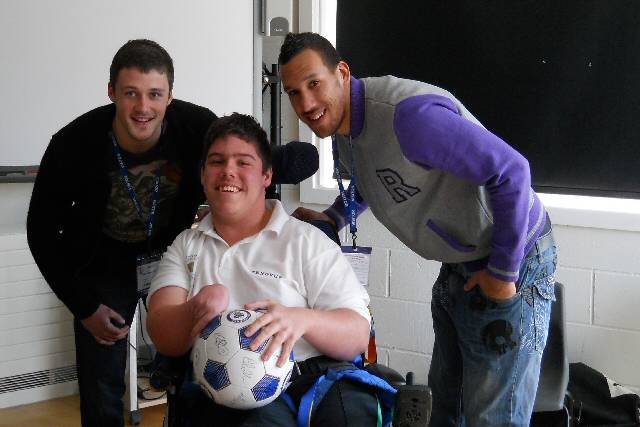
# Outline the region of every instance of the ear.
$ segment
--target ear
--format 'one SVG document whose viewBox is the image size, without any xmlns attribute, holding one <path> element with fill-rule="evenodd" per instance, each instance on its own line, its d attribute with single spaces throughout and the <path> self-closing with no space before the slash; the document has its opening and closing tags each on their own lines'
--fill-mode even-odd
<svg viewBox="0 0 640 427">
<path fill-rule="evenodd" d="M 264 182 L 264 187 L 265 189 L 271 185 L 272 177 L 273 173 L 272 168 L 270 168 L 263 174 Z"/>
<path fill-rule="evenodd" d="M 108 84 L 108 96 L 112 102 L 115 102 L 115 89 L 110 81 Z"/>
<path fill-rule="evenodd" d="M 349 65 L 344 61 L 340 61 L 337 66 L 336 71 L 339 75 L 341 80 L 345 82 L 349 80 L 351 76 L 350 69 Z"/>
<path fill-rule="evenodd" d="M 167 106 L 171 104 L 172 100 L 173 100 L 172 91 L 170 91 L 169 94 L 168 99 Z"/>
</svg>

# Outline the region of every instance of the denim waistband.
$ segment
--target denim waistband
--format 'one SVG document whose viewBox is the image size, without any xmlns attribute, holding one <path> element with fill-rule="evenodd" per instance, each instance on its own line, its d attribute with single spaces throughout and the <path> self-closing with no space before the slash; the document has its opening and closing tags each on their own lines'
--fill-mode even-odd
<svg viewBox="0 0 640 427">
<path fill-rule="evenodd" d="M 549 248 L 556 244 L 552 232 L 552 225 L 548 215 L 546 214 L 544 226 L 538 237 L 522 260 L 539 255 Z M 486 257 L 481 259 L 457 264 L 455 263 L 451 263 L 456 271 L 464 272 L 464 274 L 469 274 L 480 270 L 486 267 L 489 257 Z"/>
<path fill-rule="evenodd" d="M 555 245 L 555 241 L 553 235 L 551 221 L 547 215 L 545 225 L 540 235 L 530 250 L 524 258 L 528 258 L 542 254 L 545 251 Z"/>
</svg>

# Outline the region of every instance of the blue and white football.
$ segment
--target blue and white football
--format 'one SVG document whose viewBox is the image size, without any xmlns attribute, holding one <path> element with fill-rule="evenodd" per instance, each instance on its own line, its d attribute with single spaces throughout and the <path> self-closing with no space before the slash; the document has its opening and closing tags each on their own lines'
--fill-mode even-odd
<svg viewBox="0 0 640 427">
<path fill-rule="evenodd" d="M 236 409 L 251 409 L 266 405 L 276 399 L 288 384 L 293 366 L 293 354 L 281 369 L 276 366 L 281 349 L 277 351 L 266 361 L 262 361 L 261 356 L 270 341 L 265 342 L 255 351 L 251 351 L 249 347 L 253 337 L 247 337 L 243 332 L 263 313 L 249 310 L 239 309 L 224 312 L 214 318 L 202 332 L 194 344 L 191 355 L 194 371 L 194 379 L 216 403 Z"/>
</svg>

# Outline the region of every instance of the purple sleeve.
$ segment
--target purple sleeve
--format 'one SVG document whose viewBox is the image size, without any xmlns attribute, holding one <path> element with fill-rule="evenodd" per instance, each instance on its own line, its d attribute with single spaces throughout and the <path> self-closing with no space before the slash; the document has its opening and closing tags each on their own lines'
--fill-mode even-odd
<svg viewBox="0 0 640 427">
<path fill-rule="evenodd" d="M 519 267 L 523 257 L 527 231 L 530 190 L 530 175 L 529 164 L 525 158 L 502 140 L 481 126 L 462 117 L 453 101 L 445 97 L 434 95 L 422 95 L 406 99 L 397 106 L 394 121 L 394 129 L 404 155 L 410 160 L 428 169 L 433 168 L 445 171 L 479 186 L 485 186 L 489 193 L 494 221 L 494 233 L 492 241 L 492 250 L 487 268 L 494 277 L 504 281 L 514 282 L 518 279 Z"/>
<path fill-rule="evenodd" d="M 346 219 L 344 203 L 340 195 L 338 195 L 335 200 L 333 204 L 327 209 L 322 212 L 326 214 L 335 222 L 338 231 L 342 229 L 347 223 Z M 368 204 L 364 200 L 356 188 L 357 214 L 358 218 L 368 207 Z"/>
</svg>

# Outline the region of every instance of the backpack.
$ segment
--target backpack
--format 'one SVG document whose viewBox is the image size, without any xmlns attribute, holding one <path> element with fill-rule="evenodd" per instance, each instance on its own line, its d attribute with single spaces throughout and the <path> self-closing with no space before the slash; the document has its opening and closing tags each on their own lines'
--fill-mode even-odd
<svg viewBox="0 0 640 427">
<path fill-rule="evenodd" d="M 571 363 L 569 367 L 568 402 L 568 407 L 574 421 L 573 426 L 596 427 L 612 426 L 621 427 L 640 427 L 640 396 L 610 379 L 603 374 L 582 363 Z"/>
</svg>

